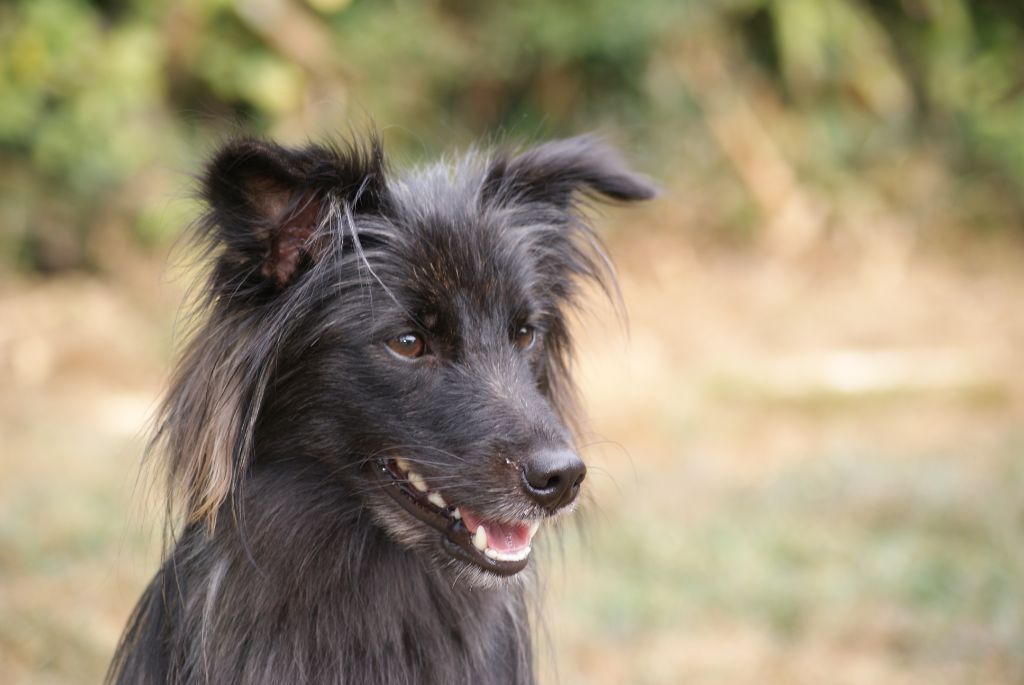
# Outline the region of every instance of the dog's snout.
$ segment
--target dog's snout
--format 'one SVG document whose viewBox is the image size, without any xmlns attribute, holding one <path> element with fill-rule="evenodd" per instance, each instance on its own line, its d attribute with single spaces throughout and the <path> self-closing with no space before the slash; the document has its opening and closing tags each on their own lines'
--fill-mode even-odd
<svg viewBox="0 0 1024 685">
<path fill-rule="evenodd" d="M 522 465 L 522 476 L 524 491 L 536 502 L 547 509 L 554 511 L 569 504 L 576 498 L 586 474 L 586 466 L 576 453 L 568 449 L 538 451 Z"/>
</svg>

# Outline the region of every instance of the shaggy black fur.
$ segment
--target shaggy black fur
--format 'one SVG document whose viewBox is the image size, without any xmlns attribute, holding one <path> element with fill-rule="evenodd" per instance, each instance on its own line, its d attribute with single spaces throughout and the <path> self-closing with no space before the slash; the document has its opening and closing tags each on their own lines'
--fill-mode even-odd
<svg viewBox="0 0 1024 685">
<path fill-rule="evenodd" d="M 201 187 L 208 210 L 197 234 L 212 263 L 197 327 L 166 396 L 153 445 L 168 466 L 174 520 L 183 521 L 171 550 L 130 619 L 107 676 L 111 683 L 213 683 L 483 684 L 534 682 L 528 611 L 528 526 L 571 509 L 585 471 L 572 446 L 573 394 L 567 367 L 571 347 L 565 318 L 583 278 L 610 285 L 606 258 L 580 211 L 583 199 L 641 200 L 654 194 L 648 182 L 628 171 L 611 149 L 590 136 L 544 144 L 524 152 L 475 153 L 398 176 L 388 172 L 376 137 L 361 146 L 312 146 L 296 151 L 248 138 L 225 146 L 209 164 Z M 475 548 L 473 529 L 485 523 L 494 539 L 503 535 L 514 558 L 492 559 Z M 417 483 L 444 497 L 443 506 L 428 503 Z"/>
</svg>

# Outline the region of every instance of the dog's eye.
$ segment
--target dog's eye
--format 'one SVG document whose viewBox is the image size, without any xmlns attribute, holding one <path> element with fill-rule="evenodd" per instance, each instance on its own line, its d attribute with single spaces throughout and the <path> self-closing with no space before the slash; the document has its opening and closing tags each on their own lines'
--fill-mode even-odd
<svg viewBox="0 0 1024 685">
<path fill-rule="evenodd" d="M 521 350 L 525 350 L 529 349 L 534 345 L 536 338 L 536 332 L 533 326 L 527 325 L 522 325 L 515 330 L 514 341 L 517 347 Z"/>
<path fill-rule="evenodd" d="M 425 350 L 425 344 L 422 338 L 415 333 L 407 332 L 394 337 L 386 341 L 387 347 L 395 354 L 404 358 L 414 359 L 422 356 Z"/>
</svg>

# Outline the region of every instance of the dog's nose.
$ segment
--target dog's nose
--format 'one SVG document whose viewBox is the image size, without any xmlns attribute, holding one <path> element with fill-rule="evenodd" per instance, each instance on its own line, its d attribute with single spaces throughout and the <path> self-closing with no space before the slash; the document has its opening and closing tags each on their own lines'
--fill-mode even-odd
<svg viewBox="0 0 1024 685">
<path fill-rule="evenodd" d="M 524 491 L 536 502 L 549 510 L 554 511 L 571 503 L 579 493 L 580 486 L 586 475 L 586 466 L 576 453 L 567 449 L 541 451 L 534 454 L 523 464 L 522 471 Z"/>
</svg>

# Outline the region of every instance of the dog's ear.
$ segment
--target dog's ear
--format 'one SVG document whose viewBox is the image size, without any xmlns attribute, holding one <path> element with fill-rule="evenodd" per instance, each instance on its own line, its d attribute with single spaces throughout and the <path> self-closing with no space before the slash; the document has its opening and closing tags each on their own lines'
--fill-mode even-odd
<svg viewBox="0 0 1024 685">
<path fill-rule="evenodd" d="M 300 149 L 289 149 L 256 139 L 239 139 L 224 146 L 209 163 L 202 181 L 202 195 L 208 206 L 207 222 L 214 242 L 223 247 L 217 270 L 238 285 L 238 279 L 263 279 L 281 288 L 293 281 L 307 265 L 321 258 L 330 245 L 329 236 L 321 229 L 331 213 L 345 207 L 354 213 L 379 211 L 386 198 L 383 151 L 379 139 L 373 135 L 365 146 L 350 145 L 346 148 L 314 145 Z"/>
<path fill-rule="evenodd" d="M 372 136 L 368 143 L 288 149 L 259 140 L 243 139 L 227 144 L 210 161 L 201 180 L 201 191 L 208 208 L 195 237 L 213 256 L 209 283 L 198 302 L 210 309 L 208 321 L 188 346 L 164 403 L 150 449 L 167 449 L 171 479 L 178 487 L 188 522 L 204 521 L 211 529 L 252 458 L 255 422 L 275 363 L 276 337 L 283 334 L 280 313 L 257 307 L 236 308 L 235 304 L 248 298 L 301 292 L 291 287 L 310 267 L 344 244 L 343 219 L 348 214 L 383 214 L 388 204 L 382 149 L 379 140 Z"/>
<path fill-rule="evenodd" d="M 615 150 L 596 135 L 584 135 L 576 137 L 544 143 L 517 155 L 498 155 L 493 158 L 488 168 L 481 192 L 481 200 L 486 204 L 501 206 L 523 203 L 544 203 L 561 207 L 569 207 L 577 194 L 592 195 L 608 199 L 627 202 L 651 199 L 656 195 L 656 188 L 649 180 L 631 171 Z"/>
<path fill-rule="evenodd" d="M 583 136 L 545 143 L 517 154 L 497 153 L 490 158 L 480 190 L 480 202 L 485 207 L 510 209 L 518 216 L 518 233 L 530 246 L 538 277 L 544 279 L 543 289 L 558 310 L 576 304 L 578 292 L 576 279 L 596 281 L 611 295 L 615 290 L 614 277 L 600 240 L 578 210 L 582 199 L 590 198 L 626 202 L 645 200 L 655 196 L 656 188 L 651 181 L 631 171 L 616 150 L 595 135 Z M 571 338 L 564 317 L 554 317 L 547 325 L 545 335 L 545 364 L 540 382 L 541 388 L 563 421 L 578 428 L 575 394 L 570 372 Z"/>
</svg>

